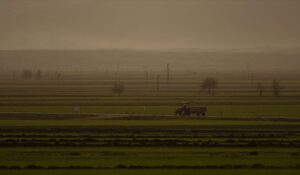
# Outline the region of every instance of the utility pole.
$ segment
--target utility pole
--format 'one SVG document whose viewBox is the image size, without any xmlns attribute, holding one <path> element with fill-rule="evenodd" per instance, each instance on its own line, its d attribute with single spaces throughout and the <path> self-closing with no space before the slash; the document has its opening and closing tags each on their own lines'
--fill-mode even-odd
<svg viewBox="0 0 300 175">
<path fill-rule="evenodd" d="M 148 89 L 149 81 L 149 73 L 147 69 L 145 72 L 146 80 L 146 85 Z"/>
<path fill-rule="evenodd" d="M 160 75 L 157 75 L 156 86 L 156 94 L 158 97 L 159 93 L 159 85 L 160 81 L 159 83 L 160 77 Z"/>
<path fill-rule="evenodd" d="M 13 71 L 13 80 L 16 80 L 16 71 Z"/>
<path fill-rule="evenodd" d="M 166 76 L 167 85 L 167 89 L 169 92 L 169 88 L 170 74 L 170 66 L 168 62 L 166 70 L 167 75 Z"/>
</svg>

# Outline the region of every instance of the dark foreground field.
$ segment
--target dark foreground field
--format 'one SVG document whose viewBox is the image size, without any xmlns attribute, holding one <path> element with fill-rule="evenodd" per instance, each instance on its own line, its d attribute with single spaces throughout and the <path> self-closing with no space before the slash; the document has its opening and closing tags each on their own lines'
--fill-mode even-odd
<svg viewBox="0 0 300 175">
<path fill-rule="evenodd" d="M 224 119 L 220 117 L 192 118 L 186 118 L 139 116 L 114 116 L 110 118 L 106 116 L 83 115 L 79 116 L 74 115 L 59 119 L 52 115 L 48 116 L 42 120 L 38 114 L 29 120 L 16 115 L 8 120 L 3 113 L 0 118 L 0 174 L 7 174 L 131 174 L 255 174 L 300 174 L 300 122 L 296 117 L 288 118 L 228 118 Z"/>
</svg>

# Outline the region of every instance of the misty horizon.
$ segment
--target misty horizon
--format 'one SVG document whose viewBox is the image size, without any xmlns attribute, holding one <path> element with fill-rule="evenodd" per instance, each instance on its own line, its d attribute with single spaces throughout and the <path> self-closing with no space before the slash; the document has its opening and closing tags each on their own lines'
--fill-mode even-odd
<svg viewBox="0 0 300 175">
<path fill-rule="evenodd" d="M 0 0 L 0 50 L 47 49 L 55 50 L 70 49 L 79 49 L 83 50 L 96 49 L 140 49 L 147 50 L 181 48 L 216 49 L 275 48 L 300 48 L 300 25 L 298 21 L 300 14 L 300 1 L 290 0 L 283 1 L 279 0 L 270 1 L 266 0 L 255 1 L 245 0 L 238 1 L 232 0 L 190 0 L 184 1 L 176 0 L 172 1 L 166 0 L 157 1 L 117 0 L 110 1 L 100 0 L 78 0 L 44 1 L 28 0 L 24 1 L 16 0 Z"/>
<path fill-rule="evenodd" d="M 23 174 L 64 175 L 68 174 L 87 175 L 109 174 L 114 175 L 124 174 L 131 175 L 190 175 L 201 174 L 218 175 L 223 174 L 238 175 L 263 174 L 286 175 L 300 174 L 300 0 L 0 0 L 0 168 L 0 174 L 18 175 Z"/>
<path fill-rule="evenodd" d="M 209 0 L 157 0 L 153 1 L 141 0 L 63 0 L 59 1 L 15 0 L 0 0 L 0 70 L 40 69 L 47 70 L 103 70 L 108 69 L 113 70 L 117 69 L 124 70 L 143 70 L 148 69 L 163 70 L 166 64 L 170 64 L 172 70 L 209 71 L 213 72 L 218 71 L 291 71 L 298 72 L 300 68 L 300 24 L 298 20 L 300 16 L 300 1 L 290 0 L 283 1 L 277 0 L 253 0 Z"/>
<path fill-rule="evenodd" d="M 129 71 L 164 70 L 167 63 L 171 65 L 172 71 L 185 70 L 201 72 L 206 71 L 206 72 L 243 71 L 276 71 L 299 72 L 300 64 L 300 54 L 298 50 L 291 50 L 261 51 L 255 50 L 243 51 L 222 50 L 218 51 L 214 50 L 182 49 L 160 50 L 145 50 L 123 49 L 100 49 L 96 50 L 4 50 L 0 51 L 0 70 L 21 70 L 25 69 L 40 70 L 62 70 L 73 71 L 71 70 L 94 71 L 114 70 Z"/>
</svg>

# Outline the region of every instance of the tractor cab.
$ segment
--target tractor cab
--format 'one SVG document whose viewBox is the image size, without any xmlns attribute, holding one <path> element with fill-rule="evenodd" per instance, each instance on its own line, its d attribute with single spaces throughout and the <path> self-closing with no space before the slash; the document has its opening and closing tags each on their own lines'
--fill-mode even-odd
<svg viewBox="0 0 300 175">
<path fill-rule="evenodd" d="M 175 114 L 178 115 L 191 115 L 191 113 L 189 107 L 189 103 L 183 103 L 177 107 Z"/>
</svg>

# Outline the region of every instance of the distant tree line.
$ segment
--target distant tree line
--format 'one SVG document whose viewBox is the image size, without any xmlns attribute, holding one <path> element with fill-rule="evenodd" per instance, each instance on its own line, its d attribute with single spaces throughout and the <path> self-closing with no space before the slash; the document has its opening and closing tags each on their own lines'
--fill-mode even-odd
<svg viewBox="0 0 300 175">
<path fill-rule="evenodd" d="M 276 97 L 280 96 L 280 95 L 282 92 L 283 88 L 279 82 L 279 81 L 275 79 L 276 80 L 273 80 L 271 89 L 273 96 L 277 96 Z M 258 83 L 257 84 L 256 89 L 258 96 L 262 97 L 264 93 L 266 90 L 265 85 L 260 82 Z"/>
<path fill-rule="evenodd" d="M 25 69 L 21 71 L 20 78 L 24 79 L 25 80 L 37 79 L 39 80 L 50 76 L 49 73 L 43 72 L 40 70 L 35 70 Z M 51 76 L 56 79 L 60 79 L 61 77 L 61 73 L 57 71 L 53 73 L 52 72 Z M 14 71 L 13 74 L 13 79 L 16 79 L 17 75 L 16 76 L 16 71 Z"/>
<path fill-rule="evenodd" d="M 215 94 L 218 87 L 218 82 L 216 78 L 208 77 L 202 81 L 202 82 L 200 86 L 200 90 L 203 92 L 207 93 L 209 95 L 213 95 Z M 272 95 L 278 97 L 282 92 L 283 88 L 277 79 L 273 80 L 271 87 Z M 266 91 L 265 85 L 263 83 L 259 82 L 256 86 L 257 95 L 260 97 L 262 97 Z"/>
<path fill-rule="evenodd" d="M 50 78 L 50 74 L 53 79 L 61 79 L 61 73 L 57 71 L 49 73 L 50 72 L 44 72 L 40 70 L 37 70 L 23 69 L 19 75 L 20 78 L 26 80 L 37 79 L 37 80 Z M 273 96 L 277 97 L 281 95 L 283 90 L 283 88 L 280 82 L 276 79 L 275 78 L 272 82 L 271 87 L 266 85 L 261 82 L 257 82 L 255 88 L 256 88 L 256 92 L 258 97 L 263 97 L 267 91 L 267 90 L 273 94 Z M 200 84 L 200 93 L 202 92 L 212 96 L 216 94 L 219 87 L 219 84 L 217 79 L 213 77 L 205 77 Z M 117 81 L 112 84 L 111 91 L 115 94 L 119 96 L 120 96 L 124 93 L 125 89 L 124 83 L 120 82 L 121 81 Z M 166 73 L 167 80 L 166 82 L 168 90 L 169 92 L 170 76 L 170 69 L 169 64 L 167 64 Z M 155 81 L 156 91 L 156 95 L 159 95 L 160 87 L 160 75 L 157 75 L 156 82 Z M 13 73 L 13 79 L 15 80 L 17 76 L 17 74 L 15 70 Z M 148 82 L 149 76 L 147 72 L 146 76 L 147 84 Z"/>
</svg>

